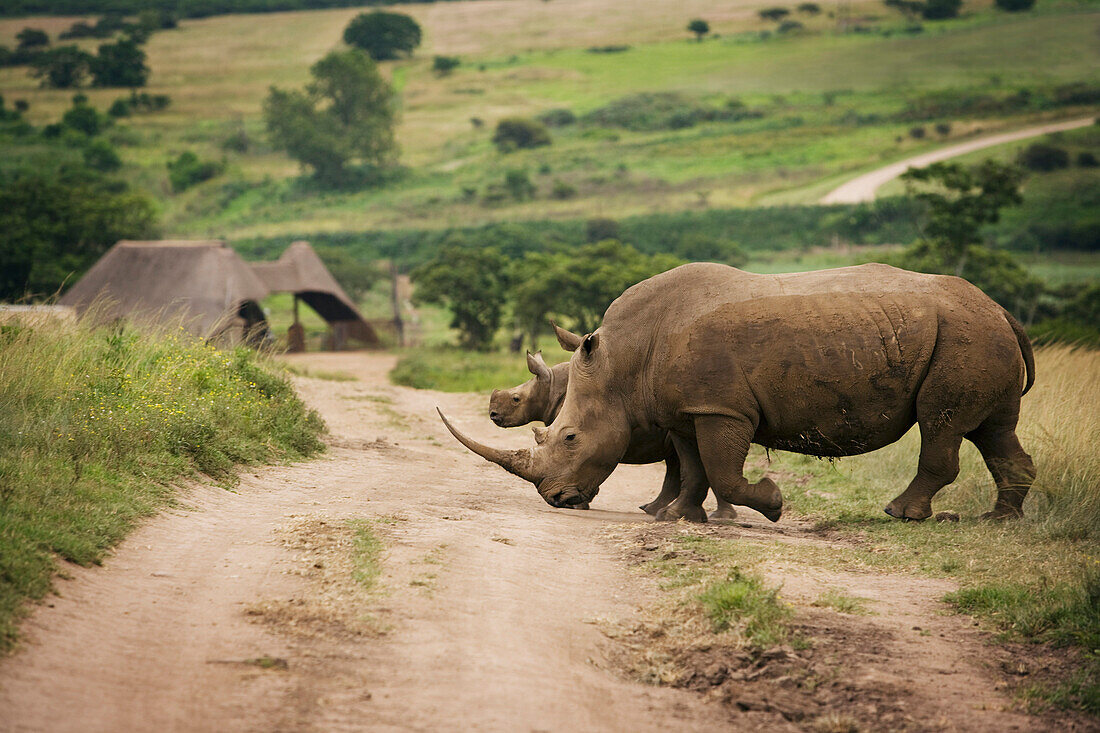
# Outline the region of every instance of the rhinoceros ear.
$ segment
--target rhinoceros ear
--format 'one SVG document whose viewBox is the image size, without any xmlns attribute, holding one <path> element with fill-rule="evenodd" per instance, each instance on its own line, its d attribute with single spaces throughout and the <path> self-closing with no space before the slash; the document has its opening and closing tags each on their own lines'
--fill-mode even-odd
<svg viewBox="0 0 1100 733">
<path fill-rule="evenodd" d="M 550 370 L 543 359 L 540 351 L 533 354 L 527 352 L 527 366 L 530 372 L 540 381 L 549 381 L 551 375 Z"/>
<path fill-rule="evenodd" d="M 573 333 L 561 328 L 554 322 L 554 321 L 550 321 L 560 346 L 565 350 L 571 352 L 575 351 L 581 344 L 581 337 Z"/>
<path fill-rule="evenodd" d="M 586 357 L 590 357 L 595 349 L 598 347 L 599 341 L 599 334 L 595 332 L 584 336 L 581 346 L 582 351 Z"/>
</svg>

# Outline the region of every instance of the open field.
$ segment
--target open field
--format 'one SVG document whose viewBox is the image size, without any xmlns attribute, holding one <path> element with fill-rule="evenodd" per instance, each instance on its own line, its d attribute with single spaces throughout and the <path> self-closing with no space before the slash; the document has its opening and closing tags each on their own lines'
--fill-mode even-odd
<svg viewBox="0 0 1100 733">
<path fill-rule="evenodd" d="M 935 90 L 961 96 L 1007 96 L 1024 87 L 1041 95 L 1061 84 L 1094 81 L 1091 71 L 1100 61 L 1094 40 L 1100 17 L 1089 3 L 1062 2 L 1019 18 L 968 5 L 968 17 L 933 25 L 914 37 L 895 35 L 903 23 L 876 4 L 856 4 L 853 13 L 876 32 L 836 35 L 829 16 L 799 17 L 809 30 L 789 37 L 758 37 L 769 25 L 754 15 L 761 3 L 690 4 L 671 9 L 652 3 L 557 1 L 552 4 L 481 0 L 402 7 L 425 25 L 426 42 L 413 59 L 385 64 L 401 94 L 402 117 L 398 132 L 407 169 L 399 179 L 369 191 L 321 193 L 292 179 L 298 166 L 267 146 L 258 115 L 269 85 L 300 86 L 307 80 L 309 64 L 335 45 L 354 9 L 186 20 L 179 30 L 160 32 L 150 39 L 151 92 L 171 94 L 173 105 L 167 111 L 131 118 L 118 138 L 128 177 L 163 200 L 169 234 L 242 237 L 407 226 L 439 227 L 518 219 L 564 218 L 749 205 L 966 136 L 1091 110 L 1024 106 L 1006 113 L 944 113 L 928 120 L 951 122 L 948 134 L 908 135 L 914 123 L 899 116 L 916 100 Z M 496 119 L 564 107 L 582 115 L 624 94 L 673 91 L 715 106 L 735 97 L 762 117 L 675 129 L 636 131 L 579 125 L 555 129 L 551 148 L 501 155 L 488 142 Z M 35 124 L 55 120 L 67 105 L 71 93 L 38 89 L 21 68 L 0 70 L 0 88 L 8 99 L 26 98 Z M 229 162 L 226 174 L 182 194 L 169 193 L 164 163 L 185 149 Z M 485 204 L 481 194 L 511 168 L 528 170 L 539 192 L 532 201 Z M 695 44 L 682 27 L 695 14 L 709 18 L 717 36 Z M 463 64 L 443 78 L 429 70 L 434 53 L 460 54 Z M 244 153 L 223 151 L 220 142 L 243 130 L 250 144 Z M 557 201 L 548 194 L 558 180 L 576 189 L 575 196 Z M 30 21 L 0 20 L 0 41 L 11 36 Z M 93 103 L 105 109 L 118 90 L 88 90 Z M 623 53 L 588 53 L 587 47 L 614 43 L 632 46 Z M 472 117 L 486 121 L 483 129 L 470 126 Z"/>
</svg>

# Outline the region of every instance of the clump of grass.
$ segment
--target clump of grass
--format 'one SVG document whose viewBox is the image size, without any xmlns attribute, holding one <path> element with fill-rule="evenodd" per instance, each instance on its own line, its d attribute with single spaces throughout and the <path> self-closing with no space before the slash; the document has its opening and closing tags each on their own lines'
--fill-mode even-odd
<svg viewBox="0 0 1100 733">
<path fill-rule="evenodd" d="M 356 377 L 344 372 L 336 371 L 316 370 L 294 364 L 284 363 L 283 367 L 292 374 L 303 377 L 329 381 L 346 382 L 357 381 Z"/>
<path fill-rule="evenodd" d="M 848 595 L 833 588 L 820 595 L 811 605 L 817 607 L 831 608 L 841 613 L 856 615 L 869 613 L 866 604 L 866 599 Z"/>
<path fill-rule="evenodd" d="M 422 389 L 430 389 L 448 392 L 483 392 L 498 388 L 514 386 L 533 378 L 527 368 L 524 355 L 499 352 L 475 352 L 445 347 L 425 348 L 407 350 L 390 373 L 390 380 L 396 384 Z M 569 355 L 555 348 L 553 352 L 543 352 L 548 365 L 567 360 Z"/>
<path fill-rule="evenodd" d="M 245 347 L 223 351 L 183 332 L 144 331 L 128 326 L 96 327 L 86 320 L 73 324 L 8 325 L 0 333 L 0 651 L 10 650 L 16 639 L 17 621 L 27 599 L 40 598 L 49 591 L 56 558 L 82 564 L 99 563 L 108 549 L 120 540 L 139 517 L 152 513 L 171 499 L 173 484 L 183 477 L 205 474 L 227 483 L 234 481 L 236 465 L 306 457 L 321 450 L 322 420 L 303 405 L 278 367 Z"/>
<path fill-rule="evenodd" d="M 791 638 L 789 623 L 794 609 L 780 601 L 777 588 L 768 588 L 761 577 L 747 574 L 738 568 L 733 568 L 724 580 L 712 583 L 698 597 L 716 632 L 735 632 L 745 637 L 751 645 L 759 649 L 765 649 L 788 642 Z"/>
<path fill-rule="evenodd" d="M 353 531 L 352 576 L 355 581 L 366 590 L 370 590 L 376 583 L 381 572 L 381 557 L 383 546 L 382 542 L 372 530 L 368 522 L 360 520 L 351 522 L 350 526 Z"/>
</svg>

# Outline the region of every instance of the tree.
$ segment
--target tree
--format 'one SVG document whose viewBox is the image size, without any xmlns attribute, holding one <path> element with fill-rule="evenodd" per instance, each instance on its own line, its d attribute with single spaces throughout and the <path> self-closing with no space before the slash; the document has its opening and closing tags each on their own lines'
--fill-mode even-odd
<svg viewBox="0 0 1100 733">
<path fill-rule="evenodd" d="M 784 7 L 773 7 L 760 10 L 758 14 L 761 19 L 771 21 L 777 22 L 789 15 L 790 11 Z"/>
<path fill-rule="evenodd" d="M 83 151 L 83 157 L 86 165 L 91 168 L 103 172 L 109 172 L 117 170 L 121 167 L 122 163 L 121 159 L 114 147 L 105 139 L 96 139 L 88 144 Z"/>
<path fill-rule="evenodd" d="M 97 56 L 90 63 L 95 87 L 144 87 L 150 71 L 146 63 L 146 54 L 133 38 L 123 38 L 116 42 L 99 45 Z"/>
<path fill-rule="evenodd" d="M 394 131 L 393 89 L 381 76 L 375 64 L 367 54 L 357 49 L 331 52 L 311 67 L 312 81 L 304 91 L 285 91 L 272 87 L 264 104 L 264 118 L 273 143 L 303 164 L 312 167 L 317 178 L 328 185 L 346 184 L 349 177 L 348 165 L 353 163 L 378 168 L 391 164 L 397 153 Z"/>
<path fill-rule="evenodd" d="M 110 119 L 101 114 L 89 104 L 86 95 L 78 94 L 73 97 L 72 106 L 62 115 L 61 124 L 65 127 L 80 132 L 90 137 L 97 135 L 110 123 Z"/>
<path fill-rule="evenodd" d="M 73 45 L 56 47 L 36 54 L 32 61 L 32 75 L 41 79 L 42 86 L 62 89 L 79 87 L 88 75 L 93 59 L 91 55 Z"/>
<path fill-rule="evenodd" d="M 449 74 L 461 64 L 461 60 L 455 56 L 435 55 L 432 68 L 434 72 L 440 76 L 445 76 Z"/>
<path fill-rule="evenodd" d="M 696 35 L 696 40 L 701 42 L 704 36 L 710 32 L 710 27 L 708 22 L 702 19 L 693 19 L 687 26 L 688 31 Z"/>
<path fill-rule="evenodd" d="M 452 238 L 433 260 L 415 269 L 410 276 L 415 285 L 414 302 L 444 304 L 452 313 L 451 327 L 459 330 L 461 346 L 484 351 L 491 347 L 493 338 L 500 325 L 508 286 L 509 261 L 495 248 L 478 248 L 467 242 Z"/>
<path fill-rule="evenodd" d="M 1058 146 L 1040 142 L 1032 144 L 1020 151 L 1017 158 L 1019 164 L 1032 171 L 1047 172 L 1068 167 L 1070 163 L 1070 157 L 1068 151 Z"/>
<path fill-rule="evenodd" d="M 923 8 L 921 12 L 922 17 L 927 20 L 941 20 L 957 17 L 962 6 L 962 0 L 926 0 Z"/>
<path fill-rule="evenodd" d="M 421 41 L 421 27 L 409 16 L 404 14 L 380 11 L 357 15 L 345 29 L 343 39 L 348 45 L 357 47 L 365 51 L 376 61 L 396 59 L 402 53 L 411 54 Z"/>
<path fill-rule="evenodd" d="M 48 34 L 43 30 L 34 28 L 26 27 L 16 34 L 16 39 L 18 43 L 17 51 L 29 51 L 42 49 L 48 46 L 50 42 Z"/>
<path fill-rule="evenodd" d="M 1035 5 L 1035 0 L 995 0 L 995 4 L 998 9 L 1008 12 L 1020 12 L 1029 10 Z"/>
<path fill-rule="evenodd" d="M 813 16 L 820 14 L 821 10 L 820 5 L 814 2 L 803 2 L 796 7 L 798 12 Z"/>
<path fill-rule="evenodd" d="M 77 171 L 62 177 L 35 170 L 0 178 L 0 231 L 5 232 L 0 243 L 0 299 L 13 300 L 29 294 L 48 295 L 55 293 L 65 282 L 71 283 L 98 259 L 108 248 L 121 239 L 144 239 L 156 236 L 156 218 L 154 205 L 145 196 L 118 190 L 119 183 L 102 180 Z"/>
<path fill-rule="evenodd" d="M 956 275 L 965 278 L 982 289 L 995 300 L 1028 321 L 1028 312 L 1042 290 L 1042 283 L 1031 277 L 1011 255 L 985 246 L 981 232 L 982 226 L 998 222 L 1001 208 L 1022 202 L 1019 187 L 1023 174 L 1019 168 L 988 160 L 970 169 L 954 163 L 939 163 L 920 169 L 911 169 L 902 176 L 908 195 L 922 203 L 925 209 L 921 240 L 905 250 L 899 264 L 913 270 Z"/>
<path fill-rule="evenodd" d="M 518 148 L 532 148 L 550 145 L 552 141 L 549 131 L 545 125 L 538 121 L 523 117 L 512 117 L 499 120 L 492 141 L 502 152 L 510 152 Z"/>
</svg>

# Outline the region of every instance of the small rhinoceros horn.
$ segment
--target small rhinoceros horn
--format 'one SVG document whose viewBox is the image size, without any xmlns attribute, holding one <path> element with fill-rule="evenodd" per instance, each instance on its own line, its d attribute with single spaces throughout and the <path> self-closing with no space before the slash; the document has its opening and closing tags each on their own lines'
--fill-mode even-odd
<svg viewBox="0 0 1100 733">
<path fill-rule="evenodd" d="M 543 478 L 534 471 L 531 450 L 502 450 L 486 446 L 468 437 L 455 428 L 441 410 L 437 406 L 437 411 L 446 427 L 456 439 L 473 452 L 537 486 Z"/>
</svg>

